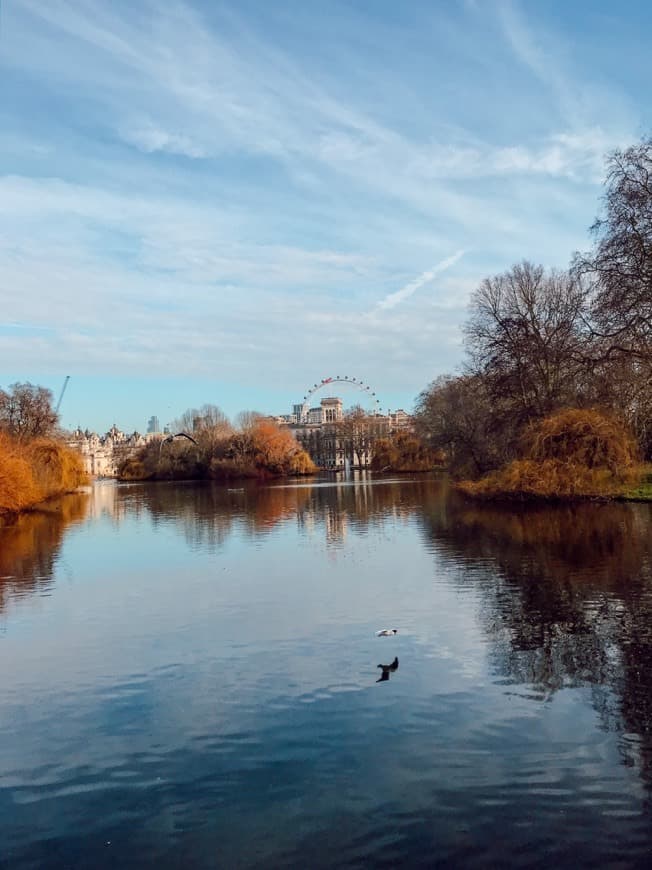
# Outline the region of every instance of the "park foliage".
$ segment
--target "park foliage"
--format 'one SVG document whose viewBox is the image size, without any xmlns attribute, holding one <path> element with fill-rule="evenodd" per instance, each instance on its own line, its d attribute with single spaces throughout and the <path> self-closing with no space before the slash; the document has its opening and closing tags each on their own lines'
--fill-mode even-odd
<svg viewBox="0 0 652 870">
<path fill-rule="evenodd" d="M 179 438 L 171 441 L 153 440 L 135 456 L 126 460 L 119 470 L 119 476 L 126 480 L 168 479 L 200 479 L 223 480 L 248 477 L 262 479 L 273 477 L 312 474 L 317 470 L 314 463 L 290 433 L 269 420 L 254 414 L 242 415 L 238 427 L 231 427 L 223 418 L 217 423 L 203 419 L 198 425 L 196 417 L 191 439 Z"/>
<path fill-rule="evenodd" d="M 373 446 L 373 452 L 371 468 L 375 471 L 412 472 L 430 471 L 444 466 L 446 461 L 445 453 L 442 449 L 435 450 L 430 447 L 422 439 L 412 432 L 400 431 L 385 438 L 378 439 Z"/>
<path fill-rule="evenodd" d="M 87 482 L 81 456 L 58 439 L 41 437 L 30 440 L 18 440 L 0 431 L 0 515 L 15 513 L 30 508 L 55 496 L 75 490 Z"/>
<path fill-rule="evenodd" d="M 591 228 L 595 245 L 587 253 L 575 253 L 567 270 L 550 269 L 525 261 L 482 281 L 471 297 L 464 330 L 465 362 L 460 374 L 439 377 L 417 398 L 416 430 L 433 449 L 445 450 L 449 470 L 467 494 L 477 496 L 565 497 L 644 494 L 639 481 L 646 472 L 640 463 L 652 461 L 652 136 L 627 149 L 608 154 L 602 213 Z"/>
<path fill-rule="evenodd" d="M 638 449 L 634 440 L 621 423 L 594 410 L 569 409 L 549 416 L 530 426 L 525 436 L 527 444 L 523 458 L 514 460 L 504 467 L 476 481 L 460 482 L 460 489 L 470 495 L 487 498 L 542 498 L 549 499 L 583 497 L 606 497 L 620 495 L 624 486 L 631 485 L 636 479 Z"/>
<path fill-rule="evenodd" d="M 0 515 L 13 514 L 33 507 L 55 496 L 76 490 L 87 481 L 81 456 L 66 446 L 56 430 L 57 415 L 53 409 L 51 392 L 42 387 L 26 383 L 17 383 L 5 390 L 0 390 Z"/>
</svg>

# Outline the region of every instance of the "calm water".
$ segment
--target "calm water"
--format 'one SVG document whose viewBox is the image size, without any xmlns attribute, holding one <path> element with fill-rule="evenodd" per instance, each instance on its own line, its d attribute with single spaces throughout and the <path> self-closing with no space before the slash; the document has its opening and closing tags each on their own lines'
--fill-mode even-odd
<svg viewBox="0 0 652 870">
<path fill-rule="evenodd" d="M 646 505 L 598 505 L 530 510 L 500 510 L 457 501 L 441 480 L 412 480 L 216 488 L 190 485 L 96 485 L 91 496 L 75 496 L 0 533 L 0 863 L 8 867 L 127 867 L 536 866 L 650 866 L 652 855 L 652 510 Z M 398 627 L 397 637 L 377 638 L 375 630 Z M 400 666 L 378 680 L 396 656 Z"/>
</svg>

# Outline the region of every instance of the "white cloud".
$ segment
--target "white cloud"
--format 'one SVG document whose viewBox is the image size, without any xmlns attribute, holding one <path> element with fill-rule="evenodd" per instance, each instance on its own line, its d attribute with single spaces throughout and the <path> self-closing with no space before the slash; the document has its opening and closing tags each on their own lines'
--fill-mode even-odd
<svg viewBox="0 0 652 870">
<path fill-rule="evenodd" d="M 120 133 L 121 138 L 126 142 L 147 153 L 162 152 L 189 157 L 195 159 L 204 158 L 209 155 L 204 148 L 196 144 L 187 136 L 168 132 L 149 121 L 123 129 Z"/>
<path fill-rule="evenodd" d="M 464 250 L 458 250 L 457 252 L 441 261 L 431 269 L 423 273 L 417 278 L 399 290 L 387 296 L 377 304 L 380 309 L 391 309 L 411 296 L 419 289 L 432 280 L 438 275 L 444 272 L 450 268 L 461 259 L 465 252 Z"/>
</svg>

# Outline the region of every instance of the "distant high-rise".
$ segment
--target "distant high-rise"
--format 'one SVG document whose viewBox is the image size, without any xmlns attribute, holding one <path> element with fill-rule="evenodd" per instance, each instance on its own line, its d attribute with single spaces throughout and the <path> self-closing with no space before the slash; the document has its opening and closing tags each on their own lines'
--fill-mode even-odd
<svg viewBox="0 0 652 870">
<path fill-rule="evenodd" d="M 158 433 L 161 431 L 158 417 L 154 415 L 149 418 L 147 426 L 147 433 L 150 434 Z"/>
</svg>

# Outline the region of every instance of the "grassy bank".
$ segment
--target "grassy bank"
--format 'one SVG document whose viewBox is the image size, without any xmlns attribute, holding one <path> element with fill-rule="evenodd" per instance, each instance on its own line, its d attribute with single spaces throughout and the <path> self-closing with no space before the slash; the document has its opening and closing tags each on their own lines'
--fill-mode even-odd
<svg viewBox="0 0 652 870">
<path fill-rule="evenodd" d="M 621 500 L 632 501 L 641 501 L 652 502 L 652 464 L 645 464 L 639 468 L 639 479 L 637 484 L 627 488 L 618 496 Z"/>
<path fill-rule="evenodd" d="M 73 491 L 87 482 L 81 458 L 78 454 L 56 439 L 40 438 L 23 443 L 0 432 L 0 517 L 12 515 L 31 508 L 53 497 Z"/>
</svg>

